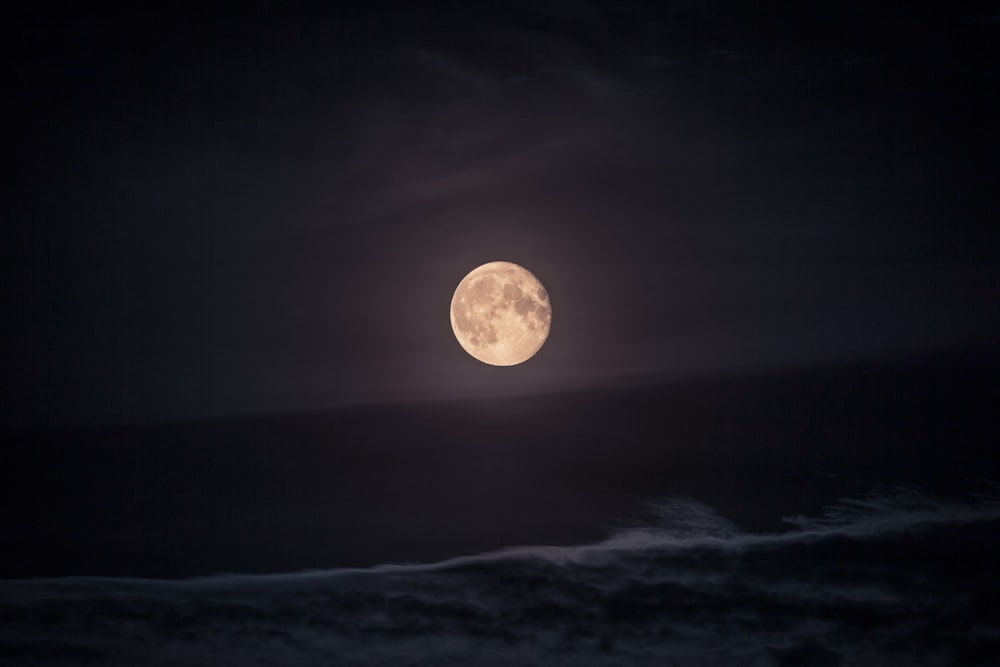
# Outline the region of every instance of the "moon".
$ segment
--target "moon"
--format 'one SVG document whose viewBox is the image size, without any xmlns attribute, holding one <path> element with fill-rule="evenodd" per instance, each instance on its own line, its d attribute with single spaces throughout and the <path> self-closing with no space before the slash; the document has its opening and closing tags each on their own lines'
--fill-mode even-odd
<svg viewBox="0 0 1000 667">
<path fill-rule="evenodd" d="M 467 353 L 481 362 L 496 366 L 511 366 L 523 363 L 535 355 L 545 342 L 549 334 L 552 314 L 548 293 L 538 279 L 528 270 L 517 264 L 504 261 L 493 261 L 475 268 L 462 279 L 453 295 L 450 311 L 452 328 L 459 343 Z"/>
</svg>

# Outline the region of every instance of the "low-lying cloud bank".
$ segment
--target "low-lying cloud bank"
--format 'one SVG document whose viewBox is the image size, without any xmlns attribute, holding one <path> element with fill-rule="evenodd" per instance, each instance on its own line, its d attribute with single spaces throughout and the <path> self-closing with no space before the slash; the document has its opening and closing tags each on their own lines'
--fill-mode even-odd
<svg viewBox="0 0 1000 667">
<path fill-rule="evenodd" d="M 76 578 L 0 581 L 0 657 L 12 663 L 39 665 L 450 665 L 816 665 L 987 665 L 1000 651 L 1000 580 L 995 573 L 1000 554 L 1000 500 L 982 495 L 965 502 L 946 501 L 903 490 L 840 503 L 818 518 L 789 517 L 790 530 L 774 534 L 745 534 L 707 507 L 691 500 L 665 500 L 652 507 L 656 521 L 620 530 L 602 543 L 572 547 L 522 547 L 424 565 L 387 565 L 365 570 L 340 570 L 261 576 L 220 576 L 178 581 Z"/>
</svg>

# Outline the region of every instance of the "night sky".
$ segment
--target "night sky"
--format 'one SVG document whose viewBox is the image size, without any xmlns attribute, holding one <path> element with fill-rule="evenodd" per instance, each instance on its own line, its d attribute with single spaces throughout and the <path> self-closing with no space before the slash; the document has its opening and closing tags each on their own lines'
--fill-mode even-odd
<svg viewBox="0 0 1000 667">
<path fill-rule="evenodd" d="M 1000 331 L 998 248 L 997 18 L 988 6 L 808 8 L 734 3 L 451 3 L 318 9 L 261 3 L 116 10 L 9 7 L 4 9 L 7 186 L 3 195 L 7 307 L 4 419 L 29 424 L 137 421 L 319 408 L 348 403 L 535 393 L 603 385 L 610 378 L 767 368 L 936 348 L 994 339 Z M 538 275 L 552 295 L 556 317 L 551 341 L 534 363 L 501 374 L 475 363 L 454 344 L 446 314 L 452 290 L 469 269 L 496 258 L 518 262 Z"/>
<path fill-rule="evenodd" d="M 181 664 L 989 664 L 1000 621 L 970 590 L 997 591 L 994 562 L 1000 558 L 993 392 L 1000 390 L 1000 3 L 692 2 L 140 3 L 127 7 L 6 2 L 0 10 L 4 185 L 0 189 L 4 398 L 0 403 L 0 654 L 41 665 L 112 661 L 162 664 L 32 616 L 53 591 L 30 588 L 85 581 L 79 599 L 133 599 L 145 579 L 271 592 L 254 606 L 295 617 L 269 577 L 315 569 L 332 580 L 294 579 L 296 587 L 342 605 L 318 622 L 353 627 L 333 649 L 287 629 L 290 645 L 320 652 L 284 653 L 270 645 L 202 663 L 171 643 Z M 679 598 L 621 572 L 683 572 L 709 561 L 721 577 L 791 572 L 807 596 L 861 572 L 890 572 L 901 553 L 914 563 L 882 590 L 883 580 L 842 585 L 846 607 L 821 618 L 849 634 L 870 625 L 906 646 L 891 596 L 908 599 L 908 575 L 923 591 L 925 658 L 716 627 L 728 654 L 708 654 L 701 640 L 674 633 L 675 645 L 657 623 L 751 604 L 749 616 L 791 628 L 799 612 L 734 594 L 721 602 L 710 586 L 682 607 L 650 608 L 649 596 Z M 515 261 L 534 272 L 551 296 L 552 334 L 524 365 L 489 367 L 468 356 L 454 339 L 447 310 L 455 287 L 472 268 L 493 260 Z M 604 545 L 632 536 L 612 593 L 551 592 L 549 603 L 608 615 L 587 617 L 592 638 L 630 617 L 642 641 L 624 631 L 575 654 L 547 637 L 549 616 L 531 606 L 560 576 L 584 585 L 595 566 L 584 555 L 476 556 L 519 545 Z M 226 614 L 185 606 L 201 594 L 189 589 L 149 589 L 145 611 L 161 604 L 211 624 Z M 474 630 L 439 612 L 466 593 L 492 611 Z M 662 540 L 727 539 L 735 551 L 664 556 Z M 416 610 L 378 597 L 387 563 L 440 563 L 390 571 Z M 932 539 L 898 517 L 961 516 Z M 918 533 L 863 532 L 873 514 Z M 792 536 L 832 534 L 830 549 Z M 941 540 L 957 544 L 953 576 Z M 424 636 L 415 618 L 440 618 Z M 400 642 L 370 654 L 375 637 Z"/>
</svg>

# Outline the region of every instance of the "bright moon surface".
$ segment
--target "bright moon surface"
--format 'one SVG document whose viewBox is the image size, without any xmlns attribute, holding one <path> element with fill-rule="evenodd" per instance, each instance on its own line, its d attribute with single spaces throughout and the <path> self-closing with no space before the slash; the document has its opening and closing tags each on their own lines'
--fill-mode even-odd
<svg viewBox="0 0 1000 667">
<path fill-rule="evenodd" d="M 484 363 L 497 366 L 510 366 L 522 363 L 536 354 L 548 337 L 552 312 L 547 291 L 530 271 L 514 263 L 502 261 L 494 261 L 478 267 L 465 276 L 456 289 L 451 304 L 451 321 L 454 334 L 461 345 L 471 356 Z"/>
</svg>

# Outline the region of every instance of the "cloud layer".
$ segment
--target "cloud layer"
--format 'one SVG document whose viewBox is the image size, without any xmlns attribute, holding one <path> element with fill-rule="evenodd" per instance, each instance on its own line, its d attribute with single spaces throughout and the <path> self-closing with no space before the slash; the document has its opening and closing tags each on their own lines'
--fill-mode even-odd
<svg viewBox="0 0 1000 667">
<path fill-rule="evenodd" d="M 743 534 L 709 508 L 689 500 L 666 500 L 653 507 L 655 521 L 622 529 L 601 543 L 574 547 L 522 547 L 427 565 L 388 565 L 365 570 L 340 570 L 264 576 L 220 576 L 180 581 L 68 578 L 0 583 L 0 656 L 22 664 L 265 665 L 714 665 L 981 665 L 1000 649 L 1000 617 L 993 602 L 1000 590 L 995 573 L 1000 506 L 994 497 L 958 503 L 902 491 L 839 504 L 820 518 L 792 518 L 793 530 L 774 534 Z"/>
</svg>

